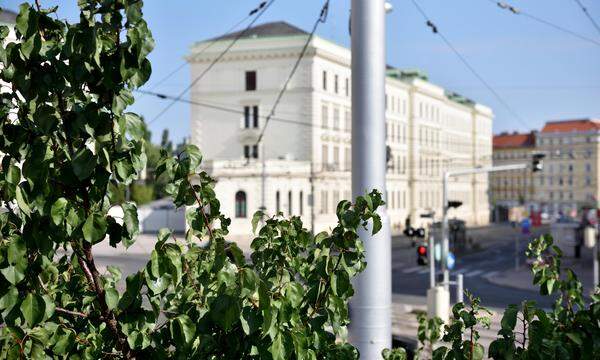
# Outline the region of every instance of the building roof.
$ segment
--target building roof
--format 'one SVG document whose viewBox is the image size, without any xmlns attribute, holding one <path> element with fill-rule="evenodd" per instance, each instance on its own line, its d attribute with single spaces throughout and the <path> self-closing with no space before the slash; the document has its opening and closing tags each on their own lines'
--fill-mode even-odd
<svg viewBox="0 0 600 360">
<path fill-rule="evenodd" d="M 493 148 L 496 149 L 523 148 L 527 148 L 535 146 L 535 132 L 525 133 L 518 133 L 516 132 L 511 134 L 507 133 L 502 133 L 498 135 L 494 135 L 493 140 Z"/>
<path fill-rule="evenodd" d="M 1 9 L 0 7 L 0 23 L 2 23 L 15 24 L 16 22 L 17 13 L 7 9 Z"/>
<path fill-rule="evenodd" d="M 600 130 L 600 119 L 589 119 L 561 120 L 563 121 L 550 121 L 546 123 L 541 132 L 544 133 L 557 133 L 580 132 L 584 132 L 596 130 Z"/>
<path fill-rule="evenodd" d="M 241 35 L 240 39 L 249 38 L 253 38 L 268 37 L 281 36 L 304 35 L 308 35 L 307 32 L 295 26 L 283 21 L 279 21 L 275 22 L 269 22 L 252 27 L 247 30 L 243 30 L 222 35 L 208 41 L 233 39 Z"/>
</svg>

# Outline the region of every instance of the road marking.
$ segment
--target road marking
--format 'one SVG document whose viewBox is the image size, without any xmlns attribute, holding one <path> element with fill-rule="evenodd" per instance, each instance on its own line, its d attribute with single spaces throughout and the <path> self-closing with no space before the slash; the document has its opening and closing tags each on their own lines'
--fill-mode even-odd
<svg viewBox="0 0 600 360">
<path fill-rule="evenodd" d="M 397 263 L 393 263 L 392 268 L 393 270 L 397 270 L 402 268 L 406 265 L 404 263 L 400 262 L 395 262 Z"/>
<path fill-rule="evenodd" d="M 416 274 L 422 274 L 429 273 L 429 268 L 425 268 L 421 270 Z"/>
<path fill-rule="evenodd" d="M 472 271 L 463 275 L 466 277 L 469 277 L 476 276 L 484 272 L 482 271 L 484 270 L 476 270 Z"/>
<path fill-rule="evenodd" d="M 470 270 L 467 268 L 462 268 L 464 269 L 460 269 L 456 271 L 456 273 L 463 274 L 468 271 Z"/>
<path fill-rule="evenodd" d="M 482 277 L 488 279 L 493 277 L 499 273 L 499 271 L 492 271 L 487 273 L 483 275 L 482 276 Z"/>
<path fill-rule="evenodd" d="M 422 267 L 420 266 L 415 266 L 410 268 L 409 268 L 402 271 L 403 273 L 407 274 L 416 272 L 422 269 Z"/>
</svg>

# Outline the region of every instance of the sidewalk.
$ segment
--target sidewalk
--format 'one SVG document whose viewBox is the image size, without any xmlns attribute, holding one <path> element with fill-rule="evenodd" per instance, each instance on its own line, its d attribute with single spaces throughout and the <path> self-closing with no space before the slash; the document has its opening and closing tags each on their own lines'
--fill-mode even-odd
<svg viewBox="0 0 600 360">
<path fill-rule="evenodd" d="M 518 270 L 514 269 L 507 270 L 492 277 L 487 277 L 486 280 L 495 285 L 522 290 L 539 291 L 539 287 L 533 284 L 533 274 L 529 264 L 522 264 Z M 570 257 L 563 257 L 561 266 L 564 276 L 564 269 L 569 269 L 573 270 L 583 285 L 584 293 L 590 293 L 593 288 L 592 260 L 590 256 L 582 256 L 581 260 Z"/>
</svg>

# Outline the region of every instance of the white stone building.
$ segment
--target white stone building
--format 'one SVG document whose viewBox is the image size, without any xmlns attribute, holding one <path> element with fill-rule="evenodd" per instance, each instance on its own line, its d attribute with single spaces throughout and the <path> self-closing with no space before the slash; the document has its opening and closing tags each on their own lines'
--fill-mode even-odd
<svg viewBox="0 0 600 360">
<path fill-rule="evenodd" d="M 351 87 L 350 50 L 320 37 L 314 37 L 273 118 L 268 125 L 261 146 L 255 146 L 259 134 L 282 86 L 308 37 L 306 32 L 284 22 L 276 22 L 257 26 L 249 30 L 205 76 L 192 89 L 191 141 L 203 151 L 206 170 L 218 180 L 216 191 L 225 214 L 232 218 L 231 234 L 249 234 L 252 214 L 264 202 L 267 212 L 300 215 L 309 229 L 312 223 L 316 231 L 328 228 L 336 222 L 335 209 L 338 202 L 351 196 L 350 172 L 351 166 Z M 387 190 L 388 208 L 393 231 L 404 229 L 405 219 L 410 216 L 413 225 L 422 223 L 420 214 L 433 210 L 441 214 L 442 192 L 442 175 L 445 170 L 491 165 L 492 141 L 492 110 L 428 82 L 426 76 L 416 71 L 403 71 L 389 67 L 387 84 L 387 144 L 390 150 Z M 451 213 L 451 217 L 462 218 L 470 224 L 487 224 L 489 219 L 487 175 L 463 177 L 452 181 L 450 199 L 463 201 L 464 205 Z M 236 33 L 194 44 L 188 57 L 193 80 L 233 41 Z M 206 44 L 215 41 L 208 49 Z"/>
</svg>

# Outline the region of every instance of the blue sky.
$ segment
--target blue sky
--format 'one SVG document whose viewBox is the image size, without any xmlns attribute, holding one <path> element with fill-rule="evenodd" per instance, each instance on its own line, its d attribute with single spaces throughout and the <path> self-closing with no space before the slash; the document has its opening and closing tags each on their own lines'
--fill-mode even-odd
<svg viewBox="0 0 600 360">
<path fill-rule="evenodd" d="M 440 30 L 517 113 L 525 120 L 527 127 L 517 121 L 465 67 L 444 43 L 425 26 L 423 19 L 409 0 L 391 0 L 395 10 L 388 16 L 387 39 L 388 63 L 399 68 L 417 68 L 426 72 L 432 82 L 461 93 L 479 102 L 491 106 L 495 113 L 494 132 L 538 129 L 548 120 L 588 117 L 600 118 L 600 47 L 563 33 L 520 15 L 514 15 L 496 6 L 487 0 L 417 0 Z M 146 88 L 151 88 L 153 84 L 180 65 L 193 42 L 219 35 L 243 18 L 261 0 L 224 0 L 220 1 L 186 0 L 145 0 L 145 15 L 156 41 L 156 48 L 150 56 L 153 68 L 153 74 Z M 505 0 L 514 6 L 538 17 L 574 31 L 600 42 L 600 35 L 585 16 L 574 0 Z M 305 29 L 311 27 L 322 6 L 322 0 L 277 0 L 258 22 L 284 20 Z M 347 46 L 351 43 L 347 30 L 350 0 L 332 0 L 328 20 L 319 27 L 318 35 Z M 190 105 L 181 103 L 174 106 L 150 127 L 156 140 L 163 128 L 169 128 L 175 142 L 189 134 Z M 132 109 L 151 120 L 168 102 L 150 96 L 140 97 Z M 176 94 L 190 82 L 187 66 L 155 90 L 169 94 Z M 44 6 L 59 5 L 59 15 L 74 21 L 78 18 L 75 0 L 40 0 Z M 600 23 L 600 0 L 581 0 L 596 21 Z M 0 0 L 0 6 L 15 10 L 21 1 Z"/>
</svg>

